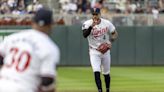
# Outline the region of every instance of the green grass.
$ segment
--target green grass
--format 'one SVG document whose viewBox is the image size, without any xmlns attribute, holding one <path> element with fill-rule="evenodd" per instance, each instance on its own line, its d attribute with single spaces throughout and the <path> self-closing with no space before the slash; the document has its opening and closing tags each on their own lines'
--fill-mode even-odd
<svg viewBox="0 0 164 92">
<path fill-rule="evenodd" d="M 111 70 L 111 78 L 112 76 L 111 85 L 111 92 L 164 92 L 164 67 L 112 67 Z M 60 67 L 58 70 L 57 86 L 58 92 L 96 92 L 96 86 L 94 82 L 94 79 L 91 67 Z M 103 76 L 101 76 L 101 77 L 103 84 L 103 89 L 105 89 L 105 86 Z"/>
</svg>

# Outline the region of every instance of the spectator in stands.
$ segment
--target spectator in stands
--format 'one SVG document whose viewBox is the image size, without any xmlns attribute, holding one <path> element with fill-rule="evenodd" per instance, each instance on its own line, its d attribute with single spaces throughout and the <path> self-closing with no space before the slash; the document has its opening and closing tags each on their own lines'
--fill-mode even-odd
<svg viewBox="0 0 164 92">
<path fill-rule="evenodd" d="M 40 9 L 44 7 L 43 6 L 40 2 L 36 1 L 34 1 L 34 12 L 35 12 Z"/>
<path fill-rule="evenodd" d="M 106 7 L 102 7 L 101 12 L 103 14 L 108 14 L 109 12 L 108 8 Z"/>
<path fill-rule="evenodd" d="M 159 9 L 161 13 L 164 13 L 164 0 L 159 0 L 159 8 L 161 9 Z"/>
<path fill-rule="evenodd" d="M 39 1 L 37 0 L 24 0 L 25 7 L 27 8 L 27 6 L 35 1 Z"/>
<path fill-rule="evenodd" d="M 3 1 L 2 3 L 1 1 L 1 5 L 0 10 L 1 14 L 10 14 L 11 12 L 11 11 L 8 4 L 7 5 L 7 1 Z"/>
<path fill-rule="evenodd" d="M 70 2 L 70 0 L 59 0 L 59 3 L 62 4 L 66 2 Z"/>
<path fill-rule="evenodd" d="M 79 0 L 77 4 L 78 9 L 77 10 L 78 13 L 89 13 L 90 11 L 91 5 L 89 0 Z"/>
<path fill-rule="evenodd" d="M 83 12 L 82 9 L 82 0 L 79 0 L 77 3 L 77 13 L 81 14 Z"/>
<path fill-rule="evenodd" d="M 61 4 L 61 9 L 62 7 L 61 13 L 66 14 L 68 14 L 69 8 L 68 2 L 67 1 Z"/>
<path fill-rule="evenodd" d="M 71 13 L 76 13 L 77 9 L 77 3 L 76 5 L 75 0 L 74 2 L 73 0 L 69 2 L 67 6 L 68 6 L 68 13 L 73 14 Z"/>
<path fill-rule="evenodd" d="M 14 0 L 8 0 L 7 3 L 10 8 L 10 9 L 14 9 L 15 6 L 16 8 L 16 1 Z"/>
<path fill-rule="evenodd" d="M 17 8 L 21 10 L 25 9 L 25 5 L 24 0 L 18 0 L 17 3 Z"/>
<path fill-rule="evenodd" d="M 27 12 L 30 14 L 34 13 L 38 10 L 44 6 L 37 1 L 33 1 L 33 3 L 27 6 Z"/>
<path fill-rule="evenodd" d="M 119 13 L 125 13 L 126 9 L 126 0 L 120 0 L 119 2 L 118 0 L 116 7 L 116 11 Z"/>
<path fill-rule="evenodd" d="M 59 12 L 66 14 L 71 13 L 69 14 L 76 13 L 78 5 L 78 4 L 75 3 L 79 1 L 71 0 L 60 0 L 59 2 L 61 7 L 61 11 Z"/>
<path fill-rule="evenodd" d="M 34 13 L 34 7 L 35 3 L 32 3 L 28 5 L 27 8 L 27 12 L 30 14 Z"/>
<path fill-rule="evenodd" d="M 91 6 L 91 4 L 89 0 L 87 0 L 86 3 L 86 9 L 85 13 L 90 14 Z"/>
<path fill-rule="evenodd" d="M 140 2 L 139 4 L 139 0 L 137 0 L 136 3 L 136 8 L 135 13 L 145 13 L 143 12 L 146 10 L 142 9 Z"/>
<path fill-rule="evenodd" d="M 100 1 L 96 1 L 96 4 L 95 2 L 94 8 L 100 8 L 100 10 L 103 6 L 103 1 L 105 0 L 98 0 Z"/>
<path fill-rule="evenodd" d="M 153 17 L 153 24 L 158 24 L 159 22 L 159 11 L 157 7 L 153 7 L 152 11 Z"/>
<path fill-rule="evenodd" d="M 20 14 L 18 13 L 23 14 L 32 13 L 43 7 L 44 6 L 37 1 L 39 0 L 1 0 L 0 3 L 0 14 Z M 29 4 L 29 2 L 30 2 L 33 1 L 33 3 Z M 27 5 L 28 4 L 30 5 Z M 27 10 L 29 11 L 26 11 Z"/>
<path fill-rule="evenodd" d="M 12 12 L 13 15 L 20 15 L 22 13 L 17 9 L 19 8 L 15 8 Z"/>
<path fill-rule="evenodd" d="M 97 0 L 91 0 L 91 8 L 94 8 Z"/>
<path fill-rule="evenodd" d="M 127 12 L 130 13 L 135 13 L 137 6 L 134 2 L 133 4 L 130 0 L 127 2 Z"/>
<path fill-rule="evenodd" d="M 70 10 L 74 13 L 77 11 L 77 7 L 76 2 L 72 0 L 72 1 L 69 6 L 72 6 Z"/>
</svg>

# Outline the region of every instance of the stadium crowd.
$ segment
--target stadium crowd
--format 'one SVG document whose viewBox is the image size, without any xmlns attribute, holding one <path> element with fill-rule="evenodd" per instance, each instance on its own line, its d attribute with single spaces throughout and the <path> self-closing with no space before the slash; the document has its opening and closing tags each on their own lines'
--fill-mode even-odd
<svg viewBox="0 0 164 92">
<path fill-rule="evenodd" d="M 102 12 L 105 13 L 151 13 L 153 8 L 155 8 L 162 13 L 164 12 L 164 0 L 59 0 L 60 5 L 61 13 L 90 13 L 90 8 L 97 7 L 97 8 L 101 8 Z"/>
<path fill-rule="evenodd" d="M 43 7 L 43 5 L 38 2 L 40 1 L 34 0 L 1 0 L 0 3 L 0 14 L 13 14 L 17 15 L 24 14 L 29 14 L 33 13 L 37 10 Z"/>
<path fill-rule="evenodd" d="M 31 24 L 31 20 L 30 17 L 16 17 L 22 15 L 26 15 L 34 13 L 39 9 L 43 7 L 43 5 L 38 2 L 40 1 L 36 0 L 0 0 L 0 15 L 1 13 L 2 17 L 0 19 L 0 25 L 29 25 Z M 5 14 L 7 16 L 3 16 Z"/>
<path fill-rule="evenodd" d="M 58 0 L 59 8 L 59 12 L 61 15 L 68 14 L 76 14 L 80 15 L 85 14 L 90 14 L 90 9 L 94 7 L 98 8 L 102 8 L 101 9 L 102 14 L 152 14 L 154 19 L 157 20 L 159 13 L 164 13 L 164 0 Z M 30 23 L 30 17 L 22 17 L 20 18 L 16 17 L 12 17 L 14 16 L 23 15 L 27 15 L 35 13 L 35 11 L 43 7 L 43 6 L 40 2 L 40 0 L 0 0 L 0 14 L 3 16 L 0 16 L 0 25 L 29 25 Z M 57 21 L 57 24 L 65 24 L 64 17 L 65 16 L 61 16 Z M 79 24 L 79 18 L 80 17 L 76 16 L 77 19 L 70 21 L 78 22 Z M 6 15 L 10 15 L 11 16 L 6 16 Z M 5 16 L 2 15 L 6 14 L 5 15 Z"/>
<path fill-rule="evenodd" d="M 105 13 L 141 13 L 151 13 L 153 8 L 155 8 L 159 10 L 159 12 L 163 13 L 164 11 L 164 0 L 59 0 L 60 8 L 60 12 L 63 13 L 80 13 L 78 14 L 85 13 L 90 13 L 90 8 L 96 7 L 97 8 L 101 8 L 102 12 Z M 39 0 L 0 0 L 0 14 L 30 14 L 34 12 L 43 6 L 40 2 L 39 4 Z M 145 2 L 146 1 L 148 2 Z"/>
<path fill-rule="evenodd" d="M 95 7 L 101 9 L 101 13 L 105 15 L 106 17 L 106 15 L 110 18 L 109 16 L 112 16 L 112 19 L 117 22 L 116 24 L 120 25 L 125 24 L 126 20 L 129 21 L 125 18 L 128 17 L 125 15 L 133 15 L 130 20 L 134 23 L 135 22 L 136 22 L 140 25 L 141 22 L 141 25 L 146 23 L 147 24 L 159 24 L 162 22 L 159 22 L 159 15 L 160 13 L 164 13 L 164 0 L 59 0 L 60 8 L 60 13 L 63 14 L 76 14 L 81 15 L 90 14 L 90 9 Z M 152 23 L 148 23 L 149 21 L 148 16 L 135 16 L 136 13 L 136 15 L 138 14 L 142 15 L 143 14 L 148 14 L 153 16 L 152 19 L 149 20 L 154 22 Z M 74 24 L 80 23 L 79 21 L 79 17 L 77 16 L 76 15 L 75 19 L 72 19 L 76 22 Z M 115 16 L 113 17 L 112 15 L 120 15 L 119 17 L 117 16 L 117 19 Z M 124 15 L 126 16 L 121 16 Z M 115 17 L 115 19 L 113 18 Z M 163 21 L 163 18 L 162 19 Z M 118 23 L 119 22 L 121 23 Z"/>
</svg>

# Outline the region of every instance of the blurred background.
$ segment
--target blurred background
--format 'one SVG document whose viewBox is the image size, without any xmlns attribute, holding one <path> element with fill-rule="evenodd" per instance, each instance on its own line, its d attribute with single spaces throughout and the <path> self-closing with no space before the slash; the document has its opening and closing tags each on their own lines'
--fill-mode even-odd
<svg viewBox="0 0 164 92">
<path fill-rule="evenodd" d="M 108 19 L 115 25 L 118 32 L 119 36 L 118 40 L 113 43 L 113 47 L 111 50 L 112 61 L 111 74 L 112 78 L 111 87 L 111 92 L 164 92 L 164 48 L 163 50 L 164 44 L 164 0 L 0 0 L 0 42 L 8 35 L 19 31 L 23 29 L 29 29 L 31 24 L 31 18 L 36 11 L 44 6 L 48 7 L 52 9 L 54 13 L 54 20 L 56 24 L 53 29 L 51 36 L 53 40 L 57 43 L 61 51 L 61 61 L 59 65 L 58 72 L 59 73 L 57 85 L 58 92 L 96 92 L 96 86 L 93 77 L 92 70 L 90 66 L 88 50 L 88 46 L 87 39 L 83 39 L 81 28 L 82 23 L 88 19 L 91 18 L 90 9 L 94 7 L 101 8 L 101 13 L 102 17 Z"/>
<path fill-rule="evenodd" d="M 57 23 L 61 25 L 68 25 L 81 24 L 82 22 L 90 17 L 90 8 L 96 7 L 101 8 L 102 16 L 105 18 L 109 19 L 117 26 L 131 26 L 135 25 L 140 26 L 144 24 L 149 26 L 156 25 L 163 25 L 164 16 L 162 16 L 164 12 L 164 0 L 0 0 L 0 12 L 1 16 L 0 18 L 2 23 L 0 23 L 2 25 L 10 25 L 17 24 L 21 21 L 26 21 L 28 26 L 29 23 L 30 25 L 29 18 L 30 14 L 36 13 L 35 12 L 35 11 L 44 6 L 46 6 L 50 8 L 54 11 L 54 17 Z M 26 23 L 20 23 L 21 24 L 26 25 Z"/>
</svg>

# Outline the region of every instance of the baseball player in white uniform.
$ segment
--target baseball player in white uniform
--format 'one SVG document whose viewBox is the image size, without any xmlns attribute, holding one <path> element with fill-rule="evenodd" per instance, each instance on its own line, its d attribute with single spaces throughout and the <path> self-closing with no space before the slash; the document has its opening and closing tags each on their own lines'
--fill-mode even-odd
<svg viewBox="0 0 164 92">
<path fill-rule="evenodd" d="M 0 92 L 54 92 L 55 90 L 54 84 L 55 80 L 56 72 L 56 65 L 59 61 L 60 56 L 60 52 L 59 49 L 55 43 L 50 39 L 48 35 L 50 32 L 52 26 L 53 20 L 52 21 L 53 16 L 51 11 L 45 8 L 41 8 L 43 9 L 38 10 L 33 18 L 32 29 L 28 30 L 20 31 L 22 32 L 12 34 L 5 38 L 3 42 L 0 45 L 0 54 L 2 55 L 3 59 L 3 65 L 0 72 Z"/>
<path fill-rule="evenodd" d="M 117 33 L 114 25 L 108 20 L 101 18 L 100 17 L 100 9 L 98 8 L 92 8 L 91 10 L 92 16 L 93 14 L 92 19 L 90 19 L 84 22 L 82 26 L 83 34 L 84 37 L 87 38 L 88 38 L 89 46 L 89 52 L 91 65 L 94 73 L 95 79 L 96 84 L 98 89 L 98 92 L 102 92 L 102 86 L 100 76 L 101 68 L 105 79 L 106 88 L 106 92 L 109 92 L 110 90 L 110 64 L 111 62 L 110 49 L 112 45 L 111 41 L 112 42 L 118 37 L 118 33 Z"/>
</svg>

